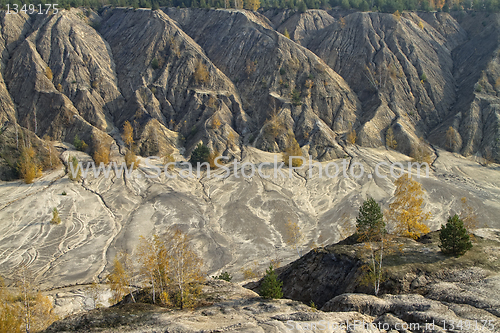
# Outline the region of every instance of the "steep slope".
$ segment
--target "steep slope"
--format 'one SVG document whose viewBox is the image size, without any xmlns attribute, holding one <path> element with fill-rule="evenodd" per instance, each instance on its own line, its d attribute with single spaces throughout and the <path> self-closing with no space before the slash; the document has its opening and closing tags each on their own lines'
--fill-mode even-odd
<svg viewBox="0 0 500 333">
<path fill-rule="evenodd" d="M 57 90 L 67 96 L 79 111 L 80 115 L 97 128 L 103 131 L 109 131 L 113 129 L 112 117 L 119 111 L 123 104 L 123 98 L 118 88 L 114 65 L 110 49 L 105 40 L 82 18 L 82 14 L 77 10 L 72 10 L 55 16 L 38 18 L 39 20 L 34 22 L 34 31 L 26 39 L 35 45 L 38 52 L 53 74 L 52 82 Z"/>
<path fill-rule="evenodd" d="M 291 39 L 301 45 L 307 45 L 310 39 L 314 37 L 320 31 L 334 23 L 335 19 L 327 12 L 323 10 L 309 10 L 305 13 L 301 14 L 296 14 L 296 12 L 291 10 L 284 10 L 272 9 L 263 13 L 271 21 L 273 28 L 283 34 L 284 34 L 285 30 L 289 33 Z"/>
<path fill-rule="evenodd" d="M 109 109 L 117 109 L 119 105 L 111 106 L 120 98 L 120 94 L 113 83 L 114 77 L 111 60 L 102 49 L 106 50 L 106 45 L 95 31 L 77 16 L 78 10 L 71 10 L 48 16 L 36 16 L 30 20 L 22 13 L 18 15 L 7 15 L 2 12 L 2 37 L 4 41 L 2 48 L 3 77 L 7 83 L 6 88 L 0 83 L 0 116 L 9 121 L 6 126 L 17 123 L 40 137 L 47 135 L 56 140 L 71 142 L 77 134 L 94 147 L 99 141 L 111 145 L 111 138 L 103 132 L 113 130 Z M 103 86 L 101 90 L 91 83 L 97 78 L 97 73 L 101 73 Z"/>
<path fill-rule="evenodd" d="M 440 123 L 447 115 L 456 98 L 451 51 L 445 37 L 414 14 L 406 14 L 399 18 L 391 14 L 373 13 L 352 13 L 326 28 L 308 43 L 307 47 L 324 59 L 326 63 L 344 77 L 357 93 L 363 103 L 363 112 L 358 119 L 358 143 L 370 146 L 385 144 L 385 133 L 389 127 L 393 127 L 399 150 L 409 155 L 419 139 Z M 459 31 L 454 37 L 458 43 L 465 40 L 465 32 L 456 25 L 450 23 L 446 26 Z"/>
<path fill-rule="evenodd" d="M 292 39 L 312 50 L 345 79 L 357 94 L 363 105 L 363 113 L 357 118 L 358 144 L 376 146 L 385 143 L 385 134 L 389 126 L 393 128 L 400 151 L 410 155 L 421 137 L 451 151 L 456 151 L 465 155 L 476 154 L 488 160 L 498 160 L 498 114 L 496 110 L 499 73 L 497 69 L 498 33 L 498 15 L 480 14 L 465 15 L 457 13 L 454 17 L 446 13 L 406 13 L 401 18 L 388 14 L 333 11 L 328 12 L 312 10 L 302 13 L 270 10 L 265 13 L 272 23 L 274 28 L 282 32 L 286 28 Z M 446 134 L 451 126 L 454 130 Z"/>
<path fill-rule="evenodd" d="M 116 118 L 118 126 L 127 120 L 142 126 L 150 122 L 155 122 L 159 133 L 153 135 L 159 138 L 172 135 L 171 131 L 177 131 L 185 137 L 188 151 L 201 140 L 209 144 L 210 148 L 223 152 L 229 148 L 235 153 L 239 153 L 239 134 L 246 131 L 247 116 L 243 110 L 236 90 L 231 81 L 211 63 L 199 46 L 187 35 L 162 11 L 117 9 L 112 11 L 103 19 L 101 32 L 110 44 L 116 61 L 118 80 L 128 104 Z M 157 153 L 159 149 L 149 151 L 140 145 L 141 153 L 147 155 Z M 177 142 L 169 141 L 170 146 L 176 146 Z M 150 137 L 153 142 L 158 139 Z M 145 136 L 151 134 L 139 134 Z"/>
<path fill-rule="evenodd" d="M 361 243 L 357 243 L 353 236 L 340 243 L 316 249 L 277 271 L 283 284 L 284 297 L 308 303 L 312 301 L 320 307 L 322 311 L 356 311 L 379 318 L 375 322 L 403 321 L 417 323 L 433 322 L 441 328 L 452 320 L 456 322 L 481 318 L 493 323 L 484 329 L 490 332 L 498 332 L 500 321 L 500 303 L 498 299 L 498 287 L 500 283 L 500 260 L 497 253 L 500 242 L 500 229 L 478 229 L 476 233 L 473 248 L 462 257 L 452 257 L 444 255 L 438 247 L 439 237 L 438 232 L 427 234 L 418 241 L 400 238 L 393 246 L 399 249 L 384 252 L 384 274 L 379 297 L 364 294 L 372 294 L 373 285 L 362 278 L 366 273 L 364 266 L 370 262 L 369 254 Z M 248 284 L 247 287 L 257 290 L 259 284 Z M 409 331 L 422 331 L 416 328 Z"/>
<path fill-rule="evenodd" d="M 477 14 L 477 16 L 458 17 L 460 24 L 466 29 L 470 40 L 453 50 L 453 58 L 455 66 L 454 74 L 458 87 L 456 102 L 451 111 L 449 116 L 430 136 L 434 141 L 442 146 L 450 146 L 454 150 L 466 155 L 477 154 L 488 160 L 498 160 L 500 155 L 499 137 L 500 133 L 499 93 L 500 89 L 500 60 L 499 56 L 500 48 L 499 32 L 500 28 L 500 15 Z M 447 142 L 447 137 L 443 133 L 451 126 L 460 134 L 455 138 L 455 142 Z"/>
<path fill-rule="evenodd" d="M 5 68 L 8 59 L 12 56 L 12 52 L 20 42 L 20 38 L 26 33 L 27 26 L 26 21 L 29 17 L 26 15 L 6 15 L 3 11 L 0 15 L 0 22 L 2 29 L 0 36 L 0 60 L 2 64 L 2 68 Z M 0 73 L 0 123 L 4 124 L 7 122 L 16 123 L 15 107 L 10 95 L 7 90 L 3 73 L 3 69 Z"/>
<path fill-rule="evenodd" d="M 320 159 L 328 159 L 343 156 L 344 152 L 337 142 L 341 139 L 339 135 L 344 133 L 355 120 L 360 106 L 356 96 L 342 78 L 328 67 L 314 54 L 273 30 L 269 25 L 266 18 L 258 14 L 246 11 L 194 10 L 168 8 L 166 13 L 177 21 L 188 34 L 203 48 L 213 63 L 235 82 L 247 112 L 252 119 L 252 141 L 255 147 L 269 151 L 282 151 L 295 138 L 308 154 Z"/>
</svg>

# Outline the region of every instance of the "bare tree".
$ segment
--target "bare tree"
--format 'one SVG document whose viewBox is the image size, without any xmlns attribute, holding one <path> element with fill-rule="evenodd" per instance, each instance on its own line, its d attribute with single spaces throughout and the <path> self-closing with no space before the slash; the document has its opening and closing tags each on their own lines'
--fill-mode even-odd
<svg viewBox="0 0 500 333">
<path fill-rule="evenodd" d="M 301 257 L 300 244 L 302 243 L 303 239 L 303 233 L 297 223 L 298 222 L 294 222 L 289 219 L 287 222 L 286 227 L 286 235 L 285 242 L 289 245 L 295 250 L 296 250 L 299 257 Z"/>
</svg>

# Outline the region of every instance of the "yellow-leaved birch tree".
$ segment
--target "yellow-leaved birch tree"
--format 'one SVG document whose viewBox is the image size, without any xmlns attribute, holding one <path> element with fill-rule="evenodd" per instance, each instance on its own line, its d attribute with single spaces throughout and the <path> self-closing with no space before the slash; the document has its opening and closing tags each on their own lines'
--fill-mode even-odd
<svg viewBox="0 0 500 333">
<path fill-rule="evenodd" d="M 187 234 L 178 229 L 167 232 L 166 239 L 166 245 L 169 252 L 170 265 L 169 266 L 169 274 L 170 280 L 174 288 L 176 305 L 181 309 L 192 306 L 196 298 L 201 291 L 199 283 L 203 281 L 204 276 L 201 270 L 202 261 L 192 248 L 190 244 L 190 239 Z"/>
<path fill-rule="evenodd" d="M 403 175 L 394 182 L 396 189 L 394 195 L 394 201 L 389 205 L 388 218 L 395 226 L 395 233 L 398 235 L 415 239 L 419 238 L 423 234 L 427 233 L 431 230 L 425 223 L 431 216 L 431 212 L 424 212 L 423 208 L 424 200 L 424 191 L 420 183 L 414 180 L 407 175 Z"/>
</svg>

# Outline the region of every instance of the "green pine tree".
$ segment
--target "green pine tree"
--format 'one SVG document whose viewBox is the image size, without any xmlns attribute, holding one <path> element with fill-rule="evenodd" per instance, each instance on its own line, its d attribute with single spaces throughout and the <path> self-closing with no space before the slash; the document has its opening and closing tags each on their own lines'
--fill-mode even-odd
<svg viewBox="0 0 500 333">
<path fill-rule="evenodd" d="M 282 286 L 283 282 L 279 280 L 275 271 L 274 270 L 272 265 L 270 265 L 268 270 L 266 270 L 266 274 L 264 278 L 260 289 L 260 293 L 262 297 L 270 299 L 278 299 L 283 297 Z"/>
<path fill-rule="evenodd" d="M 154 58 L 151 62 L 151 67 L 155 70 L 157 70 L 159 67 L 159 62 L 157 58 Z"/>
<path fill-rule="evenodd" d="M 198 162 L 202 163 L 207 162 L 209 161 L 210 153 L 210 151 L 208 147 L 201 143 L 192 151 L 191 157 L 189 161 L 194 167 L 196 167 Z"/>
<path fill-rule="evenodd" d="M 441 227 L 439 238 L 441 243 L 439 246 L 444 254 L 449 254 L 459 256 L 463 254 L 472 248 L 472 244 L 470 240 L 470 237 L 462 221 L 456 213 L 453 217 L 450 216 L 446 225 Z"/>
<path fill-rule="evenodd" d="M 378 204 L 373 198 L 369 198 L 368 200 L 364 201 L 361 207 L 360 207 L 358 216 L 356 220 L 357 224 L 356 225 L 358 237 L 363 241 L 379 239 L 381 235 L 386 234 L 385 224 L 381 210 L 380 206 Z"/>
<path fill-rule="evenodd" d="M 305 2 L 304 1 L 300 1 L 298 5 L 298 9 L 299 13 L 304 13 L 306 12 L 308 8 Z"/>
</svg>

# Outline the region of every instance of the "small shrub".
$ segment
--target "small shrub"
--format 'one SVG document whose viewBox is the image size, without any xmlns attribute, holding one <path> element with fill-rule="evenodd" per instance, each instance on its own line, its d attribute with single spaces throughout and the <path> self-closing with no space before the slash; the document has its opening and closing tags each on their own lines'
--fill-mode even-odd
<svg viewBox="0 0 500 333">
<path fill-rule="evenodd" d="M 61 84 L 60 83 L 58 84 L 57 85 L 56 89 L 60 92 L 64 91 L 63 90 L 63 88 Z"/>
<path fill-rule="evenodd" d="M 180 49 L 179 43 L 175 40 L 174 36 L 171 36 L 171 37 L 169 41 L 169 45 L 172 52 L 178 57 L 180 57 L 181 54 Z"/>
<path fill-rule="evenodd" d="M 252 61 L 248 60 L 246 64 L 245 73 L 249 76 L 255 72 L 256 71 L 257 61 Z"/>
<path fill-rule="evenodd" d="M 105 165 L 109 164 L 110 147 L 105 147 L 102 143 L 98 143 L 93 155 L 94 162 L 95 162 L 98 167 L 102 162 Z"/>
<path fill-rule="evenodd" d="M 453 217 L 450 216 L 446 225 L 441 227 L 439 236 L 441 244 L 439 246 L 443 253 L 458 256 L 462 255 L 466 252 L 472 248 L 472 244 L 470 240 L 470 237 L 462 221 L 456 213 Z"/>
<path fill-rule="evenodd" d="M 154 58 L 151 62 L 151 67 L 155 70 L 157 70 L 159 67 L 159 63 L 157 58 Z"/>
<path fill-rule="evenodd" d="M 70 180 L 75 181 L 79 181 L 81 178 L 81 170 L 79 167 L 78 163 L 78 159 L 74 156 L 72 157 L 70 157 L 70 162 L 72 166 L 68 165 L 68 176 Z M 72 169 L 75 171 L 75 175 L 71 170 Z"/>
<path fill-rule="evenodd" d="M 279 299 L 283 297 L 282 286 L 283 282 L 279 280 L 277 275 L 274 270 L 272 265 L 270 265 L 268 270 L 266 270 L 266 274 L 262 283 L 260 290 L 260 295 L 265 298 L 270 299 Z"/>
<path fill-rule="evenodd" d="M 396 149 L 397 145 L 397 141 L 395 140 L 394 133 L 392 127 L 389 127 L 386 133 L 386 146 L 392 149 Z"/>
<path fill-rule="evenodd" d="M 20 176 L 27 185 L 33 183 L 34 179 L 40 177 L 42 174 L 42 169 L 37 160 L 35 156 L 35 150 L 31 147 L 25 147 L 21 149 L 21 153 L 18 162 L 18 171 Z"/>
<path fill-rule="evenodd" d="M 53 74 L 50 68 L 50 67 L 47 66 L 45 70 L 45 74 L 48 79 L 51 80 L 53 79 Z"/>
<path fill-rule="evenodd" d="M 399 10 L 396 10 L 393 14 L 393 15 L 396 20 L 397 21 L 399 22 L 401 18 L 401 14 L 400 14 Z"/>
<path fill-rule="evenodd" d="M 216 115 L 212 118 L 212 122 L 211 126 L 214 130 L 218 130 L 219 129 L 221 125 L 221 122 L 220 118 Z"/>
<path fill-rule="evenodd" d="M 66 191 L 63 191 L 62 194 L 64 196 L 68 195 L 67 194 Z"/>
<path fill-rule="evenodd" d="M 196 167 L 198 162 L 202 163 L 207 162 L 209 162 L 210 155 L 210 151 L 208 147 L 201 143 L 193 150 L 189 162 L 195 167 Z"/>
<path fill-rule="evenodd" d="M 254 269 L 250 268 L 247 268 L 243 269 L 243 277 L 245 280 L 252 279 L 253 279 L 259 276 L 259 275 Z"/>
<path fill-rule="evenodd" d="M 344 28 L 346 25 L 346 21 L 344 17 L 343 17 L 339 20 L 341 28 Z"/>
<path fill-rule="evenodd" d="M 273 259 L 272 260 L 271 258 L 270 263 L 273 267 L 277 268 L 281 267 L 281 259 L 277 258 Z"/>
<path fill-rule="evenodd" d="M 207 106 L 212 109 L 216 109 L 216 103 L 217 99 L 212 95 L 211 94 L 208 100 L 207 105 Z"/>
<path fill-rule="evenodd" d="M 215 279 L 223 280 L 229 282 L 231 282 L 232 278 L 232 276 L 226 271 L 221 273 L 217 276 L 212 277 Z"/>
<path fill-rule="evenodd" d="M 432 153 L 430 149 L 426 146 L 422 138 L 421 138 L 419 142 L 419 143 L 412 145 L 411 150 L 410 157 L 412 157 L 414 162 L 423 163 L 427 163 L 431 165 L 433 161 L 432 157 Z"/>
<path fill-rule="evenodd" d="M 286 132 L 286 128 L 282 120 L 279 119 L 277 115 L 274 112 L 268 120 L 267 119 L 264 128 L 264 133 L 274 139 Z"/>
<path fill-rule="evenodd" d="M 286 70 L 282 67 L 282 69 L 281 67 L 279 71 L 280 75 L 285 75 L 286 74 Z"/>
<path fill-rule="evenodd" d="M 53 212 L 52 210 L 53 216 L 50 222 L 52 223 L 50 224 L 61 224 L 61 219 L 58 212 L 57 208 L 53 208 Z"/>
<path fill-rule="evenodd" d="M 476 83 L 474 87 L 475 92 L 479 92 L 478 93 L 482 92 L 482 88 L 481 84 L 477 83 Z"/>
<path fill-rule="evenodd" d="M 200 60 L 197 61 L 195 68 L 194 77 L 196 84 L 205 84 L 209 82 L 209 73 L 206 65 Z"/>
<path fill-rule="evenodd" d="M 125 155 L 125 162 L 128 169 L 129 167 L 130 169 L 131 165 L 133 170 L 137 169 L 138 165 L 139 165 L 139 161 L 137 157 L 133 151 L 129 150 Z"/>
<path fill-rule="evenodd" d="M 424 29 L 424 25 L 422 21 L 420 19 L 418 24 L 419 28 Z"/>
<path fill-rule="evenodd" d="M 495 89 L 499 90 L 500 88 L 500 77 L 496 79 L 495 84 Z"/>
<path fill-rule="evenodd" d="M 169 163 L 175 163 L 175 159 L 171 153 L 167 153 L 163 158 L 163 161 L 165 165 Z M 169 171 L 173 171 L 175 167 L 174 165 L 169 165 L 167 170 Z"/>
<path fill-rule="evenodd" d="M 296 90 L 295 90 L 291 93 L 292 95 L 292 103 L 294 106 L 298 106 L 302 105 L 301 96 L 301 95 L 300 91 Z"/>
<path fill-rule="evenodd" d="M 217 167 L 215 163 L 215 161 L 220 155 L 219 151 L 216 149 L 215 148 L 214 152 L 210 153 L 208 160 L 208 162 L 210 166 L 211 169 L 213 170 L 217 169 Z"/>
<path fill-rule="evenodd" d="M 420 77 L 420 79 L 422 82 L 426 82 L 427 81 L 427 77 L 425 73 L 422 73 Z"/>
<path fill-rule="evenodd" d="M 346 135 L 346 141 L 350 144 L 354 144 L 356 143 L 357 135 L 355 130 L 353 128 L 351 123 L 348 130 L 348 131 Z"/>
<path fill-rule="evenodd" d="M 302 152 L 298 143 L 295 138 L 291 138 L 288 146 L 282 154 L 282 158 L 285 165 L 289 167 L 289 161 L 290 157 L 297 156 L 302 156 Z M 302 166 L 303 162 L 302 159 L 298 158 L 292 158 L 292 167 L 298 167 Z"/>
<path fill-rule="evenodd" d="M 73 142 L 73 144 L 77 150 L 84 152 L 88 147 L 88 146 L 85 142 L 85 141 L 79 139 L 78 133 L 77 135 L 75 135 Z"/>
<path fill-rule="evenodd" d="M 290 35 L 286 27 L 283 34 L 286 38 L 290 39 Z"/>
</svg>

